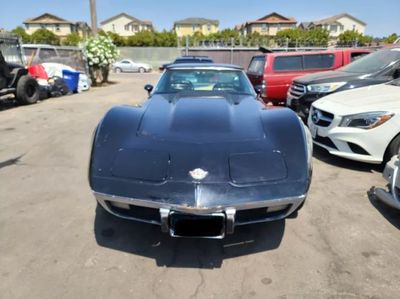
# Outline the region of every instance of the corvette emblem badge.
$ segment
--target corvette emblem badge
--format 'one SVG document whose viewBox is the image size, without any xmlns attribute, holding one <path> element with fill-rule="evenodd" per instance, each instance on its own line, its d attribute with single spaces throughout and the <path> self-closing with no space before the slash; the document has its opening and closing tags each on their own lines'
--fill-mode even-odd
<svg viewBox="0 0 400 299">
<path fill-rule="evenodd" d="M 197 180 L 203 180 L 208 174 L 208 172 L 200 168 L 196 168 L 198 169 L 195 169 L 191 171 L 189 171 L 190 176 L 194 179 Z"/>
</svg>

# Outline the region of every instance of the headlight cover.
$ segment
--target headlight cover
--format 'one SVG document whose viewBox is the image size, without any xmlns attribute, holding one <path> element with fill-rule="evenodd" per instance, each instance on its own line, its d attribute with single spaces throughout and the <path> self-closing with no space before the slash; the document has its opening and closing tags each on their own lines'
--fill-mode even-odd
<svg viewBox="0 0 400 299">
<path fill-rule="evenodd" d="M 377 127 L 381 125 L 390 119 L 395 115 L 389 112 L 383 111 L 378 111 L 376 112 L 370 112 L 344 116 L 339 126 L 342 127 L 351 127 L 363 129 L 371 129 Z"/>
<path fill-rule="evenodd" d="M 310 92 L 321 93 L 327 93 L 332 92 L 338 89 L 346 84 L 348 82 L 334 82 L 332 83 L 313 84 L 307 86 L 307 90 Z"/>
</svg>

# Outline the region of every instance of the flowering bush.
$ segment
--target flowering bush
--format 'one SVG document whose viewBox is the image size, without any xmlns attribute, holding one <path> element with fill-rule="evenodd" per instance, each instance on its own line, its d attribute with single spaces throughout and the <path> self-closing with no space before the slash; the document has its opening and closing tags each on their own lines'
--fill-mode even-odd
<svg viewBox="0 0 400 299">
<path fill-rule="evenodd" d="M 119 51 L 108 36 L 97 35 L 99 36 L 89 38 L 86 42 L 84 46 L 85 53 L 88 60 L 92 81 L 95 85 L 99 75 L 95 73 L 100 73 L 102 77 L 102 82 L 106 82 L 108 79 L 109 68 L 111 64 L 115 62 L 116 59 L 119 55 Z"/>
</svg>

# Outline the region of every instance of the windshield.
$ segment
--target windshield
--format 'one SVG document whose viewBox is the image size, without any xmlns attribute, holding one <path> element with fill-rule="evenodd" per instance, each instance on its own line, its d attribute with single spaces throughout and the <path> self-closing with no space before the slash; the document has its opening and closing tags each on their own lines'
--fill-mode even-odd
<svg viewBox="0 0 400 299">
<path fill-rule="evenodd" d="M 167 70 L 161 78 L 155 89 L 155 93 L 174 93 L 182 91 L 222 91 L 232 93 L 245 94 L 254 95 L 254 91 L 249 81 L 243 72 L 238 70 L 219 70 L 189 69 L 175 70 Z"/>
<path fill-rule="evenodd" d="M 396 61 L 400 60 L 400 49 L 394 49 L 390 50 L 383 50 L 367 55 L 359 60 L 355 61 L 348 65 L 341 68 L 340 71 L 352 73 L 359 73 L 368 74 L 377 72 L 384 69 L 389 66 L 394 64 Z"/>
</svg>

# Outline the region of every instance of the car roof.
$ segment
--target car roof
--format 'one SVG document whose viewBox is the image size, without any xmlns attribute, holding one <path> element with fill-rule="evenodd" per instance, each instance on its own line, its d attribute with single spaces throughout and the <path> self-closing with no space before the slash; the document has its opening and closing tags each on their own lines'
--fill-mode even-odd
<svg viewBox="0 0 400 299">
<path fill-rule="evenodd" d="M 301 51 L 280 52 L 265 53 L 265 54 L 256 55 L 253 57 L 260 57 L 271 56 L 275 57 L 288 56 L 311 55 L 320 54 L 331 54 L 339 52 L 360 52 L 367 53 L 374 52 L 370 49 L 353 48 L 350 48 L 346 49 L 331 49 L 321 50 Z"/>
<path fill-rule="evenodd" d="M 198 55 L 200 56 L 193 55 L 193 56 L 191 55 L 189 56 L 182 56 L 175 59 L 211 59 L 210 57 L 206 56 L 202 56 Z"/>
<path fill-rule="evenodd" d="M 185 63 L 181 64 L 172 64 L 166 67 L 167 70 L 184 69 L 205 69 L 226 70 L 242 70 L 244 69 L 240 66 L 231 64 L 226 64 L 208 63 L 204 63 L 200 64 L 196 63 Z"/>
</svg>

